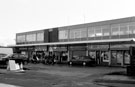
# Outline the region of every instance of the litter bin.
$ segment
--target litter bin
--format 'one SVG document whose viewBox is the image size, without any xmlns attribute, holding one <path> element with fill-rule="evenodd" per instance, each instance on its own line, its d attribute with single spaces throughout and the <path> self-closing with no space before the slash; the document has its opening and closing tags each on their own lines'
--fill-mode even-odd
<svg viewBox="0 0 135 87">
<path fill-rule="evenodd" d="M 132 65 L 128 66 L 127 67 L 127 75 L 130 76 L 135 76 L 135 66 L 130 66 Z"/>
</svg>

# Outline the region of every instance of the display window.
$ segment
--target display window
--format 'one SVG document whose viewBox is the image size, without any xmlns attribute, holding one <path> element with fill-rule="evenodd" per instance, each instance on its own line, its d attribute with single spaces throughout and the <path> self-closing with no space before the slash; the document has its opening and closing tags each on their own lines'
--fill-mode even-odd
<svg viewBox="0 0 135 87">
<path fill-rule="evenodd" d="M 96 52 L 92 51 L 90 51 L 89 54 L 90 58 L 95 59 L 96 59 Z"/>
<path fill-rule="evenodd" d="M 121 64 L 123 61 L 122 62 L 123 58 L 123 51 L 117 51 L 117 64 Z"/>
<path fill-rule="evenodd" d="M 130 64 L 130 55 L 128 51 L 125 51 L 124 56 L 124 64 Z"/>
<path fill-rule="evenodd" d="M 111 51 L 111 63 L 117 65 L 129 64 L 130 62 L 130 55 L 128 50 L 126 51 L 127 50 L 123 50 L 119 51 Z"/>
<path fill-rule="evenodd" d="M 73 51 L 73 57 L 86 56 L 86 51 Z"/>
<path fill-rule="evenodd" d="M 101 53 L 101 57 L 103 60 L 103 62 L 109 62 L 109 52 L 105 51 L 102 51 Z"/>
</svg>

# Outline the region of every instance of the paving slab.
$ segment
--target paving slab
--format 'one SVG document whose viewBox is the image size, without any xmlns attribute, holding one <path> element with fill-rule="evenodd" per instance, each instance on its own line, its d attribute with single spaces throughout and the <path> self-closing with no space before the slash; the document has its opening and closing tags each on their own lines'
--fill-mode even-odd
<svg viewBox="0 0 135 87">
<path fill-rule="evenodd" d="M 135 84 L 135 79 L 131 77 L 122 75 L 105 75 L 101 77 L 100 77 L 94 81 L 96 82 L 100 82 L 98 83 L 103 82 L 115 83 L 119 83 L 130 84 Z"/>
</svg>

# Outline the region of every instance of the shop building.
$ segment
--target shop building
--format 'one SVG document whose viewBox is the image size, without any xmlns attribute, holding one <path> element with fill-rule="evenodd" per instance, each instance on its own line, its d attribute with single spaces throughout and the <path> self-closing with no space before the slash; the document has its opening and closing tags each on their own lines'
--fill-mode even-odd
<svg viewBox="0 0 135 87">
<path fill-rule="evenodd" d="M 30 57 L 32 56 L 33 52 L 37 52 L 41 55 L 43 55 L 48 52 L 51 52 L 57 56 L 60 62 L 68 62 L 72 57 L 77 56 L 89 56 L 95 59 L 98 65 L 115 66 L 124 66 L 129 64 L 130 62 L 129 46 L 135 46 L 135 38 L 134 40 L 135 34 L 135 17 L 127 17 L 129 18 L 125 18 L 110 20 L 97 22 L 81 24 L 68 26 L 54 28 L 38 30 L 37 31 L 33 31 L 18 33 L 16 35 L 16 45 L 12 46 L 16 51 L 17 52 L 21 53 L 26 54 Z M 63 55 L 67 57 L 64 58 L 60 57 Z"/>
</svg>

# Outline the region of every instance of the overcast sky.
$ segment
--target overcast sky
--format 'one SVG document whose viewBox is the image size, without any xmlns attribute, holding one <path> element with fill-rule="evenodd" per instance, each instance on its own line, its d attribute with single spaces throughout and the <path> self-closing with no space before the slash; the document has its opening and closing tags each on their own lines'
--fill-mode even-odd
<svg viewBox="0 0 135 87">
<path fill-rule="evenodd" d="M 50 28 L 63 26 L 68 25 L 72 25 L 76 24 L 93 22 L 107 20 L 121 18 L 126 17 L 135 16 L 135 0 L 0 0 L 0 45 L 8 45 L 15 44 L 15 35 L 16 33 L 29 31 L 45 29 Z"/>
</svg>

